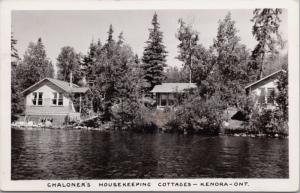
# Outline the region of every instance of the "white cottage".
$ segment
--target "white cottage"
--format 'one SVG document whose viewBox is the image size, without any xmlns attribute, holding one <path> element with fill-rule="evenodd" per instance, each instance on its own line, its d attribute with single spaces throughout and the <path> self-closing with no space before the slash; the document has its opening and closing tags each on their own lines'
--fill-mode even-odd
<svg viewBox="0 0 300 193">
<path fill-rule="evenodd" d="M 55 79 L 51 78 L 46 78 L 33 85 L 23 91 L 22 93 L 25 97 L 25 114 L 26 120 L 31 121 L 38 122 L 42 119 L 49 119 L 53 120 L 53 124 L 60 125 L 64 122 L 66 115 L 71 119 L 80 119 L 81 108 L 81 104 L 77 108 L 75 107 L 70 95 L 77 95 L 81 103 L 81 99 L 82 95 L 86 93 L 90 89 L 86 87 L 79 87 L 78 85 Z"/>
<path fill-rule="evenodd" d="M 251 95 L 253 97 L 255 104 L 269 109 L 273 109 L 277 106 L 276 105 L 275 97 L 278 92 L 277 85 L 278 80 L 279 76 L 283 73 L 287 72 L 283 70 L 279 70 L 253 83 L 252 83 L 245 87 L 245 88 L 247 95 Z"/>
</svg>

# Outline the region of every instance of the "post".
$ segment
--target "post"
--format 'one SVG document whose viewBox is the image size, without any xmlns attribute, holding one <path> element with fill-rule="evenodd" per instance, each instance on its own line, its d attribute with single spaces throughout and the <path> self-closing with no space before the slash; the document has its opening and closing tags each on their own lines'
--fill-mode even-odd
<svg viewBox="0 0 300 193">
<path fill-rule="evenodd" d="M 79 103 L 80 101 L 79 111 L 81 114 L 81 110 L 82 106 L 81 108 L 82 103 L 82 99 L 81 94 L 80 92 Z"/>
<path fill-rule="evenodd" d="M 190 66 L 190 75 L 189 80 L 190 78 L 190 83 L 192 83 L 192 71 Z"/>
<path fill-rule="evenodd" d="M 69 86 L 72 87 L 72 71 L 70 73 L 70 78 L 69 76 L 70 79 L 69 85 L 70 84 Z"/>
</svg>

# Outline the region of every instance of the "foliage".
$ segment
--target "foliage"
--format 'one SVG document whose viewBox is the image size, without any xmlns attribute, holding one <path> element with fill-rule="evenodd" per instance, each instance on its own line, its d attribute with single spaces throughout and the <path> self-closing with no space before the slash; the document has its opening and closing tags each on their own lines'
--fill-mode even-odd
<svg viewBox="0 0 300 193">
<path fill-rule="evenodd" d="M 243 92 L 245 84 L 247 83 L 247 62 L 249 54 L 245 46 L 244 46 L 239 43 L 240 39 L 237 35 L 238 31 L 235 26 L 235 21 L 231 20 L 231 15 L 229 12 L 222 21 L 219 21 L 219 25 L 216 39 L 214 39 L 214 43 L 213 48 L 216 53 L 216 63 L 213 70 L 213 79 L 215 82 L 215 91 L 219 93 L 224 104 L 231 106 L 237 106 L 237 102 L 239 95 Z"/>
<path fill-rule="evenodd" d="M 263 72 L 263 66 L 265 58 L 267 54 L 271 53 L 271 54 L 276 52 L 276 45 L 281 38 L 278 32 L 280 20 L 279 16 L 282 12 L 282 9 L 255 9 L 253 12 L 254 15 L 251 21 L 255 23 L 252 28 L 252 33 L 255 38 L 258 42 L 252 53 L 252 57 L 253 61 L 251 64 L 251 69 L 256 72 L 255 74 L 257 80 L 262 78 Z"/>
<path fill-rule="evenodd" d="M 17 116 L 16 115 L 21 113 L 23 110 L 22 96 L 20 92 L 21 92 L 20 87 L 17 76 L 17 67 L 19 60 L 18 52 L 16 48 L 17 41 L 11 34 L 11 121 L 13 121 L 17 120 Z"/>
<path fill-rule="evenodd" d="M 137 67 L 138 58 L 133 53 L 130 47 L 126 44 L 122 33 L 118 36 L 118 41 L 115 41 L 113 37 L 113 28 L 110 24 L 107 41 L 102 47 L 99 40 L 97 45 L 92 43 L 88 55 L 84 59 L 84 68 L 87 78 L 95 81 L 91 88 L 93 95 L 92 103 L 93 109 L 99 116 L 99 122 L 112 121 L 116 127 L 131 125 L 136 115 L 136 107 L 138 99 L 137 95 L 140 96 L 140 90 L 136 91 L 136 89 L 141 89 L 140 83 L 141 77 L 140 71 Z"/>
<path fill-rule="evenodd" d="M 283 112 L 278 109 L 274 110 L 266 109 L 259 109 L 257 108 L 253 110 L 250 121 L 249 126 L 249 131 L 250 133 L 254 133 L 273 134 L 271 135 L 277 134 L 288 135 L 288 122 L 283 119 L 284 115 Z"/>
<path fill-rule="evenodd" d="M 288 62 L 288 56 L 287 54 L 283 55 L 279 53 L 274 54 L 270 55 L 269 55 L 265 57 L 263 68 L 263 76 L 266 76 L 282 69 L 284 65 L 286 65 Z"/>
<path fill-rule="evenodd" d="M 192 95 L 186 99 L 176 112 L 176 115 L 172 121 L 171 119 L 167 125 L 172 131 L 177 130 L 180 132 L 184 132 L 193 133 L 193 132 L 205 134 L 218 134 L 221 124 L 223 121 L 222 114 L 226 106 L 222 105 L 220 97 L 216 96 L 213 96 L 208 99 L 204 99 L 196 95 Z"/>
<path fill-rule="evenodd" d="M 96 77 L 95 72 L 95 68 L 97 57 L 99 57 L 102 53 L 102 45 L 100 40 L 98 40 L 97 43 L 91 42 L 89 48 L 87 55 L 83 57 L 82 68 L 84 75 L 87 79 L 87 81 L 94 81 Z"/>
<path fill-rule="evenodd" d="M 79 54 L 75 52 L 74 48 L 73 48 L 69 46 L 66 46 L 61 48 L 61 51 L 57 58 L 57 67 L 58 69 L 57 74 L 57 78 L 61 80 L 66 81 L 68 82 L 70 79 L 71 78 L 70 75 L 72 72 L 72 82 L 75 84 L 79 84 L 77 83 L 81 80 L 80 63 L 80 56 Z"/>
<path fill-rule="evenodd" d="M 281 73 L 279 77 L 279 79 L 277 85 L 278 91 L 279 91 L 277 96 L 275 99 L 280 111 L 281 111 L 282 115 L 282 120 L 288 122 L 288 73 L 287 64 L 283 66 L 286 71 L 285 73 Z"/>
<path fill-rule="evenodd" d="M 41 38 L 39 38 L 37 42 L 38 43 L 30 43 L 25 53 L 23 60 L 17 68 L 17 76 L 19 80 L 21 90 L 23 90 L 34 84 L 39 81 L 46 77 L 48 77 L 52 78 L 54 75 L 54 69 L 52 64 L 46 54 L 45 48 Z"/>
<path fill-rule="evenodd" d="M 142 59 L 143 63 L 142 66 L 144 73 L 144 79 L 149 83 L 149 87 L 145 88 L 144 87 L 145 91 L 151 91 L 154 86 L 162 83 L 165 78 L 164 73 L 164 67 L 166 67 L 166 63 L 167 50 L 166 52 L 165 47 L 163 44 L 163 34 L 160 30 L 160 28 L 157 17 L 157 16 L 156 12 L 153 17 L 152 22 L 153 28 L 149 29 L 149 37 L 145 44 L 147 44 L 144 50 Z"/>
<path fill-rule="evenodd" d="M 184 70 L 185 69 L 179 69 L 176 67 L 168 67 L 165 72 L 166 80 L 165 78 L 164 82 L 168 83 L 185 82 L 188 78 L 188 76 Z"/>
<path fill-rule="evenodd" d="M 184 68 L 188 68 L 190 72 L 189 80 L 192 81 L 192 67 L 194 63 L 195 51 L 196 53 L 199 37 L 198 32 L 193 30 L 191 25 L 187 25 L 182 19 L 179 19 L 178 22 L 180 25 L 179 30 L 178 28 L 176 36 L 180 43 L 178 46 L 179 51 L 179 55 L 176 58 L 183 62 L 183 64 Z"/>
</svg>

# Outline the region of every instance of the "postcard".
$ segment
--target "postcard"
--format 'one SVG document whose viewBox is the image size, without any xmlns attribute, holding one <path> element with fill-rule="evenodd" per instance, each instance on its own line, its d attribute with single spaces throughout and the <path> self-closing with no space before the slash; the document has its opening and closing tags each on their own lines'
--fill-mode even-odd
<svg viewBox="0 0 300 193">
<path fill-rule="evenodd" d="M 85 0 L 71 1 L 1 0 L 0 5 L 0 65 L 0 134 L 1 159 L 0 188 L 4 191 L 261 191 L 283 192 L 298 191 L 299 185 L 299 2 L 291 0 L 254 1 L 228 0 L 181 1 L 177 0 L 153 1 L 141 0 L 107 1 Z"/>
</svg>

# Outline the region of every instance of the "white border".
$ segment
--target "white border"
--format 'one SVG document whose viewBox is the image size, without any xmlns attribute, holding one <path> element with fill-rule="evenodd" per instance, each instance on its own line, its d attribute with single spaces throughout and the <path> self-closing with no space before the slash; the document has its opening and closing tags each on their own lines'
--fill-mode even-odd
<svg viewBox="0 0 300 193">
<path fill-rule="evenodd" d="M 295 0 L 197 0 L 172 0 L 150 1 L 142 0 L 122 1 L 72 0 L 49 0 L 45 1 L 37 0 L 0 0 L 0 103 L 0 159 L 1 168 L 0 179 L 0 183 L 1 190 L 7 191 L 11 190 L 18 191 L 78 191 L 83 190 L 100 191 L 148 191 L 152 190 L 159 191 L 271 191 L 275 192 L 288 191 L 297 191 L 299 188 L 299 14 L 299 2 Z M 288 9 L 289 75 L 289 116 L 290 120 L 289 125 L 289 179 L 211 179 L 182 179 L 128 180 L 71 180 L 49 181 L 45 180 L 41 181 L 36 180 L 32 181 L 10 181 L 11 154 L 10 106 L 10 45 L 11 23 L 11 10 L 115 10 L 120 9 L 135 10 L 142 9 L 146 10 L 153 9 L 243 9 L 266 8 L 284 8 Z M 158 186 L 158 182 L 189 182 L 193 183 L 208 182 L 221 182 L 225 183 L 244 182 L 249 182 L 249 186 L 235 187 L 218 187 L 214 186 L 198 187 L 194 186 L 190 187 L 162 187 Z M 122 187 L 98 188 L 98 182 L 113 182 L 151 182 L 151 187 L 133 187 L 129 188 Z M 91 188 L 48 188 L 46 184 L 50 182 L 90 182 Z"/>
</svg>

